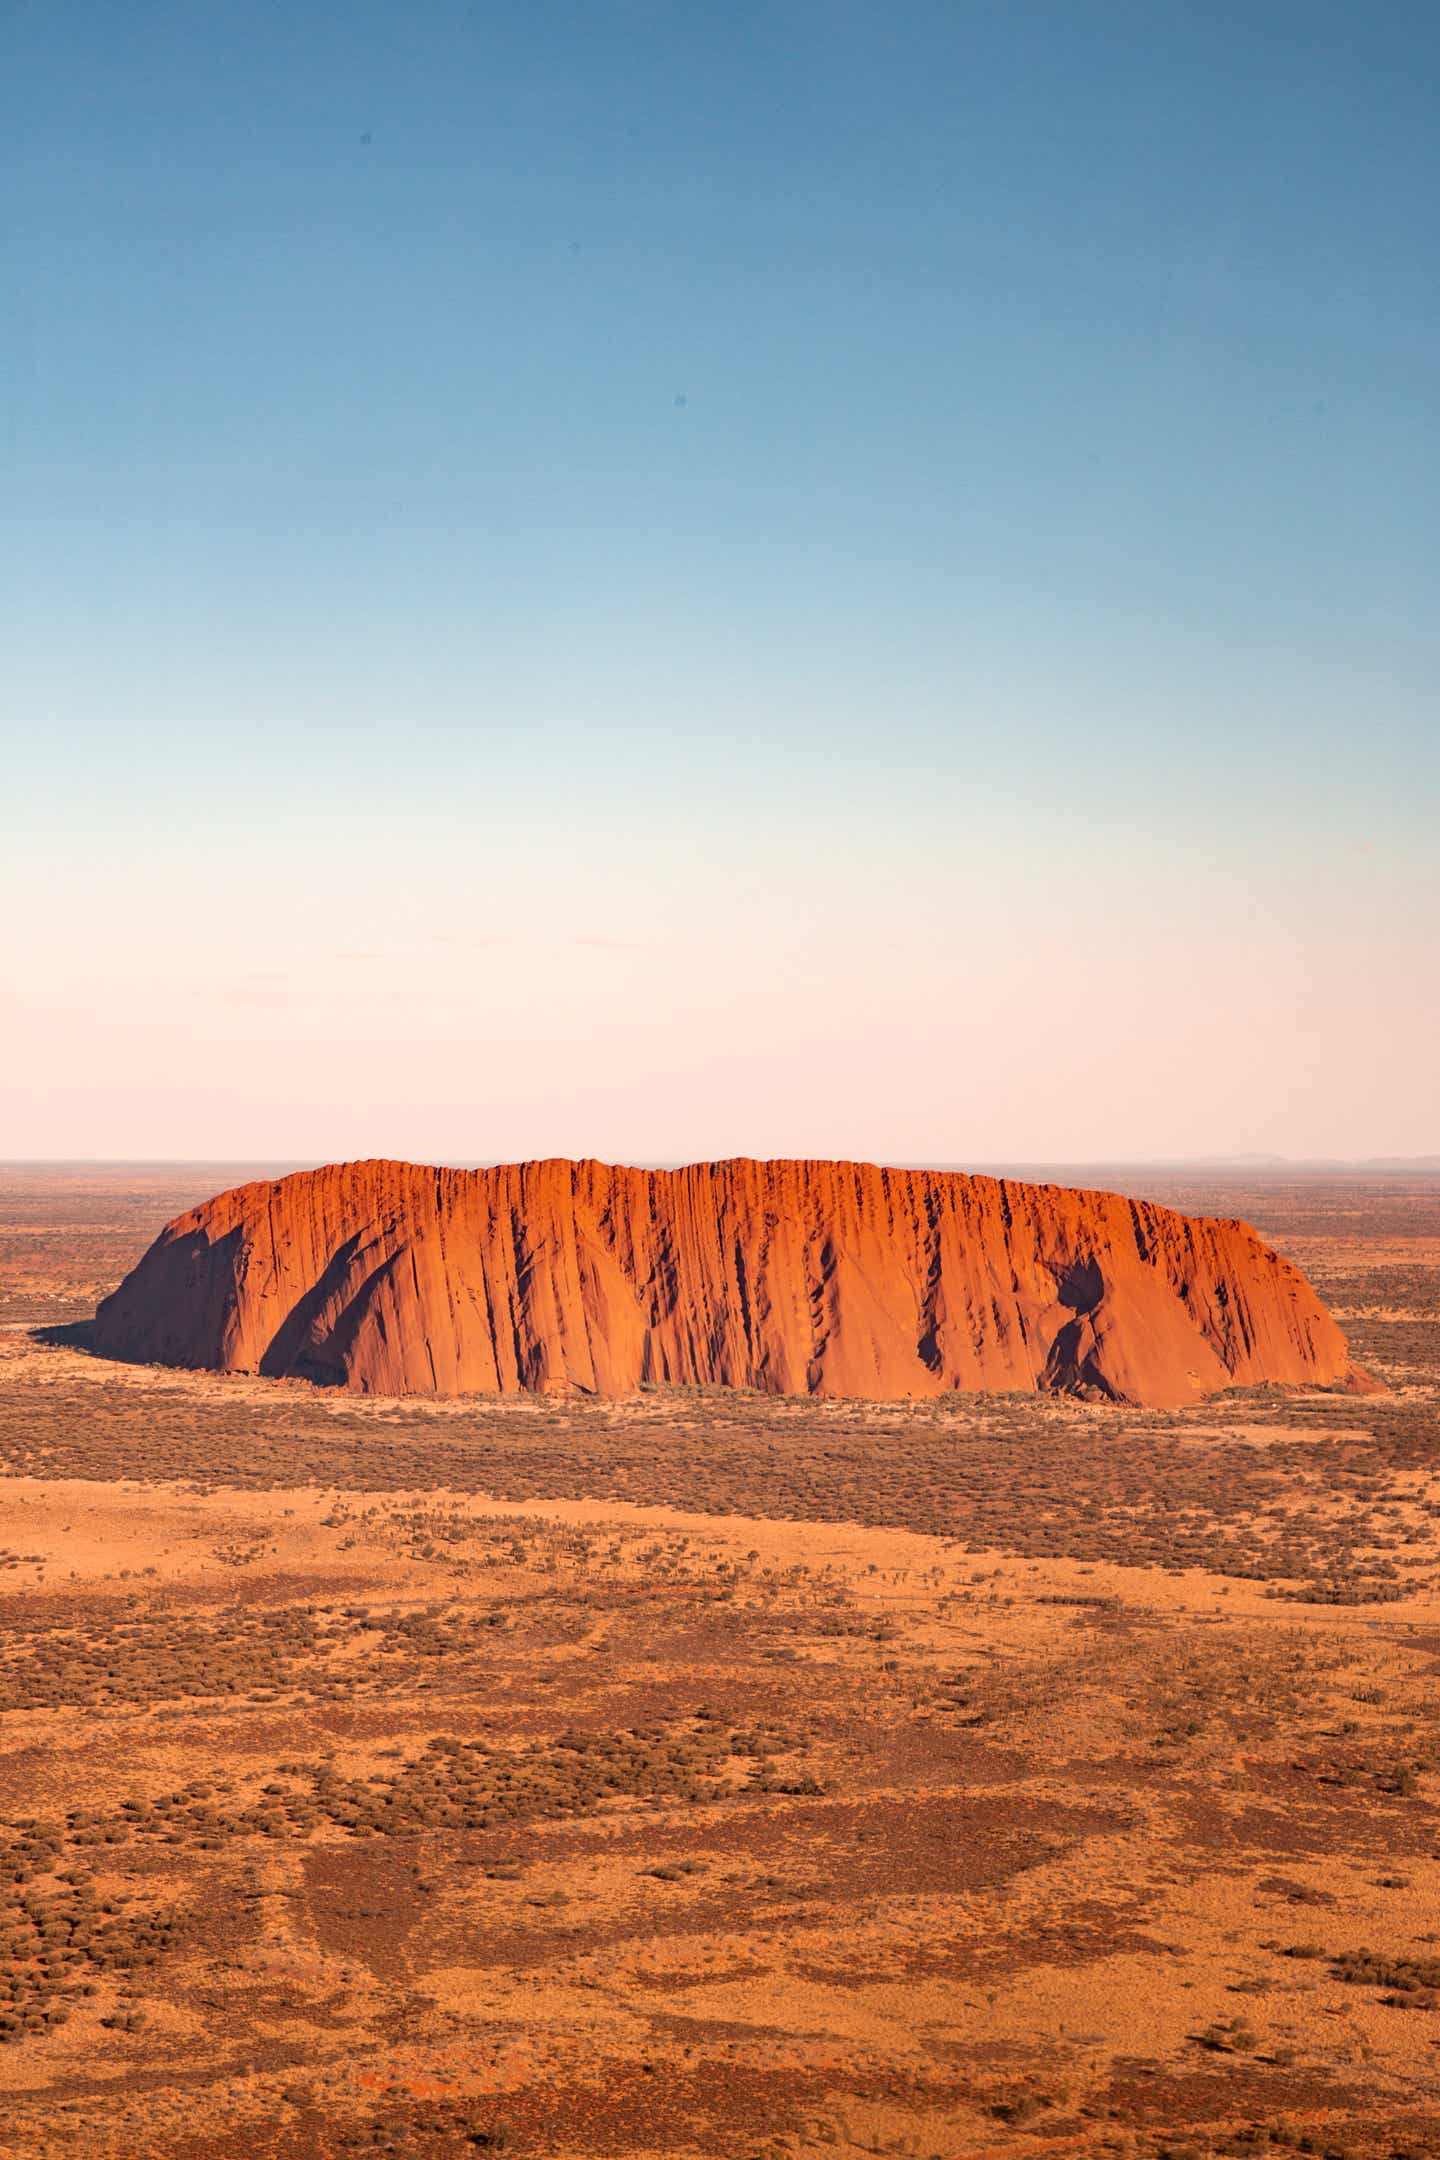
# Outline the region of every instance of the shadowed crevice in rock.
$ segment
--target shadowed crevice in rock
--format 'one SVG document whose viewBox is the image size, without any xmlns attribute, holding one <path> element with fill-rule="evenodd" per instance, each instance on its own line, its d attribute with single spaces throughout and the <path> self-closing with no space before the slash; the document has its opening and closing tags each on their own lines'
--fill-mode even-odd
<svg viewBox="0 0 1440 2160">
<path fill-rule="evenodd" d="M 1089 1256 L 1075 1260 L 1057 1275 L 1056 1292 L 1059 1303 L 1077 1314 L 1089 1314 L 1095 1311 L 1105 1295 L 1105 1278 L 1097 1261 Z"/>
</svg>

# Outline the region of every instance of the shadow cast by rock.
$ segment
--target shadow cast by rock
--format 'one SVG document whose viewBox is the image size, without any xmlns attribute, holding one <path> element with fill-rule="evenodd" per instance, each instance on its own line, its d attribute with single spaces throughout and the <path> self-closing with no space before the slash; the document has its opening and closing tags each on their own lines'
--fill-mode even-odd
<svg viewBox="0 0 1440 2160">
<path fill-rule="evenodd" d="M 51 1323 L 32 1328 L 27 1331 L 29 1341 L 48 1347 L 67 1348 L 92 1356 L 100 1356 L 94 1341 L 94 1317 L 83 1320 Z"/>
</svg>

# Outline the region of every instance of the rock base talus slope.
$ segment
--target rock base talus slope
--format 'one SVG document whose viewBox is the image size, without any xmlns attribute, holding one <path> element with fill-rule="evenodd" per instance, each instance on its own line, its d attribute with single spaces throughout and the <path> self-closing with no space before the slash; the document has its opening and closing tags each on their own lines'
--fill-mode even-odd
<svg viewBox="0 0 1440 2160">
<path fill-rule="evenodd" d="M 1234 1385 L 1365 1385 L 1338 1328 L 1301 1274 L 1242 1222 L 1202 1219 L 1110 1194 L 960 1175 L 834 1162 L 736 1159 L 659 1172 L 556 1159 L 464 1172 L 382 1161 L 337 1165 L 232 1190 L 173 1221 L 96 1316 L 95 1347 L 130 1360 L 308 1379 L 384 1395 L 585 1391 L 613 1397 L 647 1382 L 723 1384 L 765 1391 L 897 1400 L 961 1390 L 1078 1392 L 1131 1403 L 1178 1406 Z"/>
</svg>

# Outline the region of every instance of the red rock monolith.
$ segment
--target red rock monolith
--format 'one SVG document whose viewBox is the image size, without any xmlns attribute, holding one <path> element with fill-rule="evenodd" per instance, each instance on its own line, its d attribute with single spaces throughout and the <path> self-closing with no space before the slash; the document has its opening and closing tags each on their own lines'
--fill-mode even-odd
<svg viewBox="0 0 1440 2160">
<path fill-rule="evenodd" d="M 1159 1406 L 1183 1405 L 1232 1386 L 1364 1385 L 1340 1331 L 1301 1273 L 1240 1221 L 1197 1218 L 1117 1195 L 950 1173 L 824 1161 L 731 1159 L 663 1172 L 553 1159 L 468 1171 L 377 1160 L 337 1165 L 233 1189 L 173 1221 L 96 1315 L 94 1347 L 127 1360 L 308 1379 L 381 1395 L 581 1391 L 617 1397 L 645 1382 L 718 1384 L 778 1393 L 900 1400 L 958 1391 L 1056 1391 Z"/>
</svg>

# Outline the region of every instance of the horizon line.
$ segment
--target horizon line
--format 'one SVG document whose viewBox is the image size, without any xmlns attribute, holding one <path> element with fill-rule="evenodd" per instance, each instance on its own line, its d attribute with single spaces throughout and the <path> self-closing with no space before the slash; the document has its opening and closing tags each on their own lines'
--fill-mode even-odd
<svg viewBox="0 0 1440 2160">
<path fill-rule="evenodd" d="M 629 1162 L 628 1167 L 674 1171 L 702 1162 L 810 1160 L 869 1162 L 880 1168 L 983 1174 L 1015 1168 L 1102 1167 L 1126 1170 L 1193 1170 L 1266 1172 L 1335 1170 L 1440 1173 L 1440 1152 L 1405 1155 L 1289 1157 L 1269 1154 L 1128 1156 L 1099 1152 L 1075 1155 L 1019 1155 L 965 1160 L 910 1159 L 884 1162 L 864 1157 L 728 1156 L 693 1156 Z M 414 1160 L 391 1156 L 324 1157 L 278 1154 L 255 1155 L 218 1153 L 206 1155 L 47 1155 L 0 1157 L 0 1170 L 251 1168 L 292 1171 L 325 1167 L 338 1162 Z M 443 1158 L 422 1167 L 469 1169 L 502 1167 L 519 1162 L 601 1160 L 608 1158 L 529 1155 L 485 1160 Z"/>
</svg>

